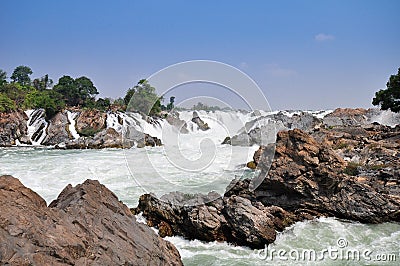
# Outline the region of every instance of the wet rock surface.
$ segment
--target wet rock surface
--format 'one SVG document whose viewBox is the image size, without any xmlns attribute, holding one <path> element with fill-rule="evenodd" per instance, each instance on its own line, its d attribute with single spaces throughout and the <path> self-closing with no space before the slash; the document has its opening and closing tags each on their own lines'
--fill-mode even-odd
<svg viewBox="0 0 400 266">
<path fill-rule="evenodd" d="M 138 223 L 128 208 L 110 191 L 97 181 L 87 180 L 82 184 L 75 187 L 67 186 L 61 193 L 58 198 L 47 207 L 45 201 L 36 193 L 22 185 L 19 180 L 10 176 L 0 176 L 0 202 L 1 206 L 0 219 L 0 265 L 182 265 L 179 253 L 173 245 L 159 237 L 148 226 Z"/>
<path fill-rule="evenodd" d="M 284 228 L 295 221 L 295 217 L 291 214 L 278 207 L 266 207 L 259 203 L 240 196 L 234 195 L 224 197 L 217 195 L 214 191 L 205 196 L 200 194 L 192 195 L 187 195 L 179 192 L 175 192 L 163 196 L 159 199 L 149 194 L 141 195 L 138 206 L 134 211 L 136 214 L 142 212 L 147 219 L 147 223 L 151 226 L 159 227 L 159 235 L 164 236 L 179 235 L 191 239 L 199 239 L 205 241 L 227 241 L 234 244 L 248 246 L 252 248 L 262 248 L 267 243 L 271 243 L 275 240 L 277 230 L 281 231 Z"/>
<path fill-rule="evenodd" d="M 234 180 L 228 188 L 225 194 L 215 201 L 209 200 L 209 195 L 187 195 L 176 192 L 165 195 L 159 199 L 149 194 L 143 195 L 135 212 L 142 212 L 148 220 L 149 225 L 160 228 L 160 233 L 166 235 L 180 235 L 190 239 L 198 239 L 206 241 L 227 241 L 235 244 L 258 248 L 275 240 L 276 232 L 297 221 L 323 216 L 333 216 L 338 218 L 367 223 L 400 222 L 400 126 L 394 128 L 374 124 L 369 125 L 336 127 L 332 129 L 317 128 L 309 133 L 297 129 L 278 132 L 276 146 L 272 145 L 261 147 L 254 155 L 253 162 L 261 173 L 257 180 L 262 180 L 261 184 L 255 188 L 255 179 Z M 358 160 L 356 166 L 354 160 Z"/>
</svg>

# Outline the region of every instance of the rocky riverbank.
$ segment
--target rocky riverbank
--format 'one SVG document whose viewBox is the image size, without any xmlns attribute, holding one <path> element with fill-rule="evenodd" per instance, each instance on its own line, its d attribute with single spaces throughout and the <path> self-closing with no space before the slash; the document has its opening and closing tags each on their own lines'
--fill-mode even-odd
<svg viewBox="0 0 400 266">
<path fill-rule="evenodd" d="M 208 115 L 203 112 L 192 112 L 191 117 L 185 121 L 180 118 L 178 112 L 162 113 L 162 118 L 154 118 L 136 113 L 130 114 L 119 112 L 102 112 L 97 110 L 77 109 L 65 110 L 56 114 L 50 119 L 46 119 L 44 109 L 24 111 L 19 110 L 9 113 L 0 113 L 0 146 L 41 145 L 65 149 L 131 148 L 132 147 L 157 146 L 162 144 L 158 134 L 163 130 L 161 124 L 167 124 L 173 127 L 182 134 L 189 134 L 192 130 L 209 131 L 210 127 L 201 117 Z M 332 112 L 319 112 L 285 111 L 270 113 L 265 113 L 256 111 L 247 114 L 245 118 L 246 122 L 242 129 L 235 135 L 226 137 L 224 144 L 247 146 L 255 144 L 261 145 L 274 142 L 278 131 L 297 128 L 309 132 L 319 128 L 331 128 L 343 126 L 366 125 L 376 121 L 389 125 L 399 123 L 400 115 L 385 111 L 380 111 L 376 109 L 337 109 Z M 214 115 L 217 120 L 222 119 L 220 123 L 226 123 L 219 115 L 224 116 L 228 119 L 236 119 L 239 123 L 243 117 L 239 116 L 234 112 L 225 114 L 221 113 Z"/>
<path fill-rule="evenodd" d="M 263 180 L 259 186 L 254 187 L 255 181 L 250 179 L 234 180 L 223 195 L 218 200 L 209 201 L 217 195 L 188 195 L 175 192 L 165 195 L 159 199 L 149 194 L 141 195 L 138 207 L 133 212 L 143 212 L 149 225 L 159 228 L 160 235 L 178 235 L 190 239 L 198 239 L 206 241 L 224 241 L 253 248 L 261 248 L 275 240 L 276 233 L 295 222 L 325 216 L 367 223 L 400 222 L 400 126 L 390 127 L 377 124 L 364 124 L 345 119 L 338 122 L 333 114 L 329 119 L 335 120 L 335 126 L 325 127 L 316 127 L 308 132 L 298 129 L 278 132 L 276 147 L 264 146 L 255 153 L 253 164 L 261 171 L 258 180 Z M 273 160 L 270 155 L 271 148 L 274 153 Z M 356 113 L 355 118 L 360 114 Z"/>
<path fill-rule="evenodd" d="M 82 184 L 73 187 L 69 184 L 49 206 L 38 194 L 21 184 L 19 180 L 10 176 L 0 176 L 0 265 L 139 265 L 182 265 L 179 253 L 173 245 L 159 237 L 146 225 L 138 223 L 128 208 L 109 190 L 97 181 L 87 180 Z"/>
</svg>

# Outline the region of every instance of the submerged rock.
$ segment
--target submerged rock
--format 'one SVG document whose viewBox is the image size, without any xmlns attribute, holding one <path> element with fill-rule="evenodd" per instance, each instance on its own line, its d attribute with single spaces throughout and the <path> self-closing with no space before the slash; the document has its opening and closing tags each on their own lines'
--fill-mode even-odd
<svg viewBox="0 0 400 266">
<path fill-rule="evenodd" d="M 109 190 L 97 181 L 87 180 L 82 184 L 75 187 L 68 185 L 61 193 L 58 198 L 47 207 L 45 201 L 36 193 L 22 185 L 19 180 L 9 176 L 0 176 L 0 202 L 1 206 L 0 219 L 0 265 L 182 265 L 179 254 L 175 247 L 155 234 L 148 226 L 138 223 L 128 208 Z"/>
</svg>

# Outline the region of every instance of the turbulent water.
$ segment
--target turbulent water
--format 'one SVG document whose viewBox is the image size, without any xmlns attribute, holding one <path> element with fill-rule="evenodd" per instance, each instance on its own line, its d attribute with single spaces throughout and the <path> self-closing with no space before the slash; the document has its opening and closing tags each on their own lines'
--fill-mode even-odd
<svg viewBox="0 0 400 266">
<path fill-rule="evenodd" d="M 245 123 L 252 119 L 251 114 L 229 113 L 218 112 L 211 115 L 199 113 L 211 129 L 207 131 L 197 130 L 196 125 L 188 121 L 189 134 L 180 134 L 177 141 L 168 143 L 169 137 L 174 136 L 172 128 L 163 121 L 155 125 L 147 123 L 134 116 L 136 123 L 140 122 L 142 130 L 154 136 L 160 137 L 165 145 L 161 147 L 123 150 L 115 149 L 93 150 L 57 150 L 40 147 L 0 148 L 0 173 L 13 175 L 21 180 L 23 184 L 37 192 L 50 204 L 67 184 L 77 185 L 87 179 L 96 179 L 108 187 L 125 203 L 131 207 L 136 206 L 138 198 L 143 193 L 152 192 L 158 195 L 178 190 L 185 193 L 206 193 L 212 190 L 223 193 L 225 188 L 234 177 L 252 177 L 255 173 L 245 168 L 243 164 L 250 160 L 257 147 L 235 147 L 220 144 L 225 137 L 239 131 Z M 179 250 L 185 265 L 354 265 L 399 265 L 400 225 L 393 223 L 374 225 L 366 225 L 328 218 L 313 221 L 297 223 L 278 235 L 276 242 L 263 250 L 253 250 L 224 243 L 205 243 L 198 241 L 188 241 L 178 237 L 166 238 L 175 244 Z M 107 125 L 121 131 L 116 116 L 108 115 Z M 181 112 L 181 120 L 190 121 L 192 112 Z M 76 117 L 72 113 L 67 116 L 71 122 Z M 315 116 L 323 116 L 327 112 L 318 112 Z M 44 136 L 38 136 L 36 143 L 40 142 Z M 205 156 L 205 166 L 200 159 Z"/>
</svg>

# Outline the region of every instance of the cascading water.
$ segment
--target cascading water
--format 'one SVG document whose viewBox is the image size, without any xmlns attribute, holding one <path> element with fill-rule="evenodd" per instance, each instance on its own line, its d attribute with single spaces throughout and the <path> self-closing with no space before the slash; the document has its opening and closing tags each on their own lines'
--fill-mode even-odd
<svg viewBox="0 0 400 266">
<path fill-rule="evenodd" d="M 72 112 L 68 110 L 67 111 L 67 116 L 69 124 L 69 131 L 74 138 L 75 139 L 81 138 L 79 137 L 81 136 L 77 133 L 75 125 L 76 125 L 76 121 L 75 120 L 78 114 L 79 113 Z"/>
<path fill-rule="evenodd" d="M 43 109 L 38 109 L 34 110 L 29 110 L 25 111 L 28 117 L 27 125 L 28 127 L 28 136 L 32 144 L 32 145 L 36 146 L 41 145 L 42 141 L 45 139 L 46 135 L 46 131 L 48 126 L 48 122 L 45 119 L 45 110 Z"/>
</svg>

